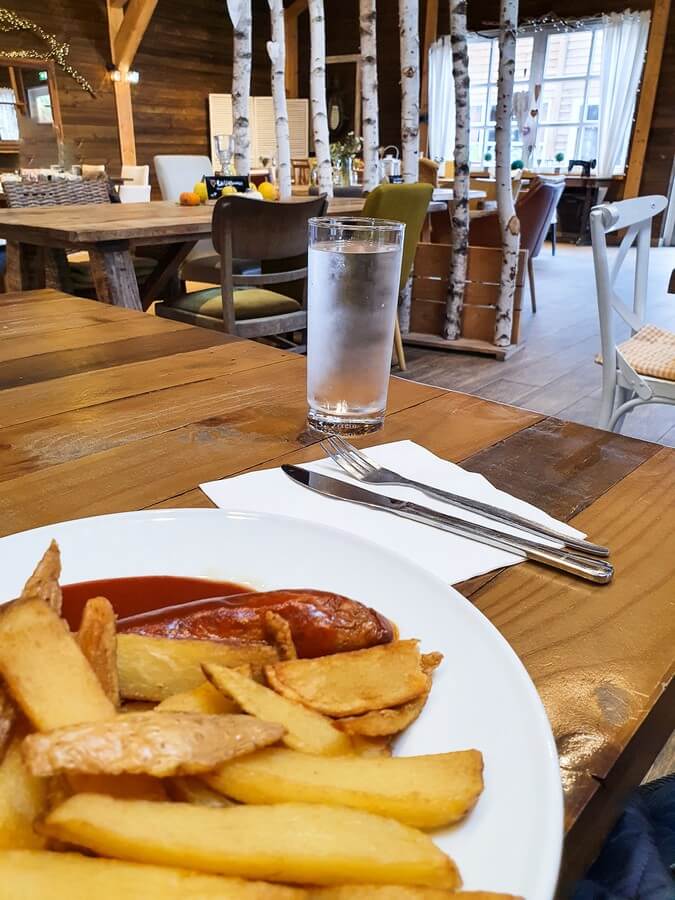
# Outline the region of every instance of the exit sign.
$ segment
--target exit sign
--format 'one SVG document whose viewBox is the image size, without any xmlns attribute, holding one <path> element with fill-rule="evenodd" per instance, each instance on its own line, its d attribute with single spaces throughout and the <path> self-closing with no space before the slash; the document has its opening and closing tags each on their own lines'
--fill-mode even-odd
<svg viewBox="0 0 675 900">
<path fill-rule="evenodd" d="M 42 82 L 48 81 L 48 72 L 45 70 L 39 70 L 38 75 L 38 80 Z"/>
</svg>

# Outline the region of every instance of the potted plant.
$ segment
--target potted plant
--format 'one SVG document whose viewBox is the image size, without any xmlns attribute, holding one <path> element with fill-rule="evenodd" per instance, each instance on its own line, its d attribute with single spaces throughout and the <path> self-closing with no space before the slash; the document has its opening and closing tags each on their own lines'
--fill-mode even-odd
<svg viewBox="0 0 675 900">
<path fill-rule="evenodd" d="M 560 164 L 564 161 L 565 157 L 564 152 L 559 152 L 555 154 L 555 158 L 556 162 Z M 560 165 L 555 167 L 554 172 L 557 176 L 560 174 L 561 169 Z"/>
<path fill-rule="evenodd" d="M 511 169 L 512 171 L 521 170 L 524 168 L 524 164 L 522 159 L 517 159 L 519 160 L 513 160 L 511 164 Z"/>
<path fill-rule="evenodd" d="M 492 164 L 493 156 L 492 152 L 488 151 L 484 154 L 484 160 L 489 173 L 494 174 L 494 167 Z"/>
</svg>

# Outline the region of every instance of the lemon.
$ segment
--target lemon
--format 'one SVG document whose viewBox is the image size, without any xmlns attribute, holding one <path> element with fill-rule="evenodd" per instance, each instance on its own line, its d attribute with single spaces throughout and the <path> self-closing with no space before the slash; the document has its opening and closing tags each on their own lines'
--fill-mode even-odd
<svg viewBox="0 0 675 900">
<path fill-rule="evenodd" d="M 195 194 L 199 197 L 201 203 L 205 203 L 208 198 L 207 188 L 205 182 L 199 182 L 194 185 L 193 192 Z"/>
<path fill-rule="evenodd" d="M 259 192 L 265 200 L 275 200 L 277 196 L 277 190 L 275 186 L 269 182 L 265 181 L 258 186 Z"/>
<path fill-rule="evenodd" d="M 221 196 L 227 196 L 237 194 L 238 192 L 235 186 L 231 185 L 225 185 L 221 191 Z"/>
</svg>

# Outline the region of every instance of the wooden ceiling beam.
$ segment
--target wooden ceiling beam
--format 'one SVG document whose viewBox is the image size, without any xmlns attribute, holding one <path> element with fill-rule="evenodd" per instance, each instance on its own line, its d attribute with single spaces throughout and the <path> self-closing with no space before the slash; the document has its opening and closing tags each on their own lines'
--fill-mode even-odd
<svg viewBox="0 0 675 900">
<path fill-rule="evenodd" d="M 113 44 L 113 61 L 120 69 L 127 69 L 131 67 L 141 41 L 154 12 L 158 0 L 129 0 L 124 13 L 124 17 Z"/>
</svg>

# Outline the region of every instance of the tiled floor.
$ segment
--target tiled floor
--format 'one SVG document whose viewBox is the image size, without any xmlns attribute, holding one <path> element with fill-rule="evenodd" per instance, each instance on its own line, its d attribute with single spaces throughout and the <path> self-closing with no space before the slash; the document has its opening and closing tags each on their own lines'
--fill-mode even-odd
<svg viewBox="0 0 675 900">
<path fill-rule="evenodd" d="M 535 262 L 538 310 L 536 316 L 529 313 L 529 297 L 525 298 L 526 312 L 521 332 L 526 342 L 525 348 L 504 363 L 483 357 L 407 347 L 408 370 L 404 377 L 481 396 L 589 425 L 597 425 L 601 370 L 593 361 L 600 344 L 591 248 L 559 243 L 556 257 L 551 256 L 550 245 L 546 245 Z M 666 293 L 670 275 L 675 266 L 675 248 L 653 248 L 650 258 L 648 321 L 675 332 L 675 295 Z M 628 414 L 621 431 L 625 434 L 675 447 L 675 406 L 651 404 Z M 620 291 L 627 300 L 631 299 L 632 270 L 628 259 L 620 280 Z"/>
</svg>

